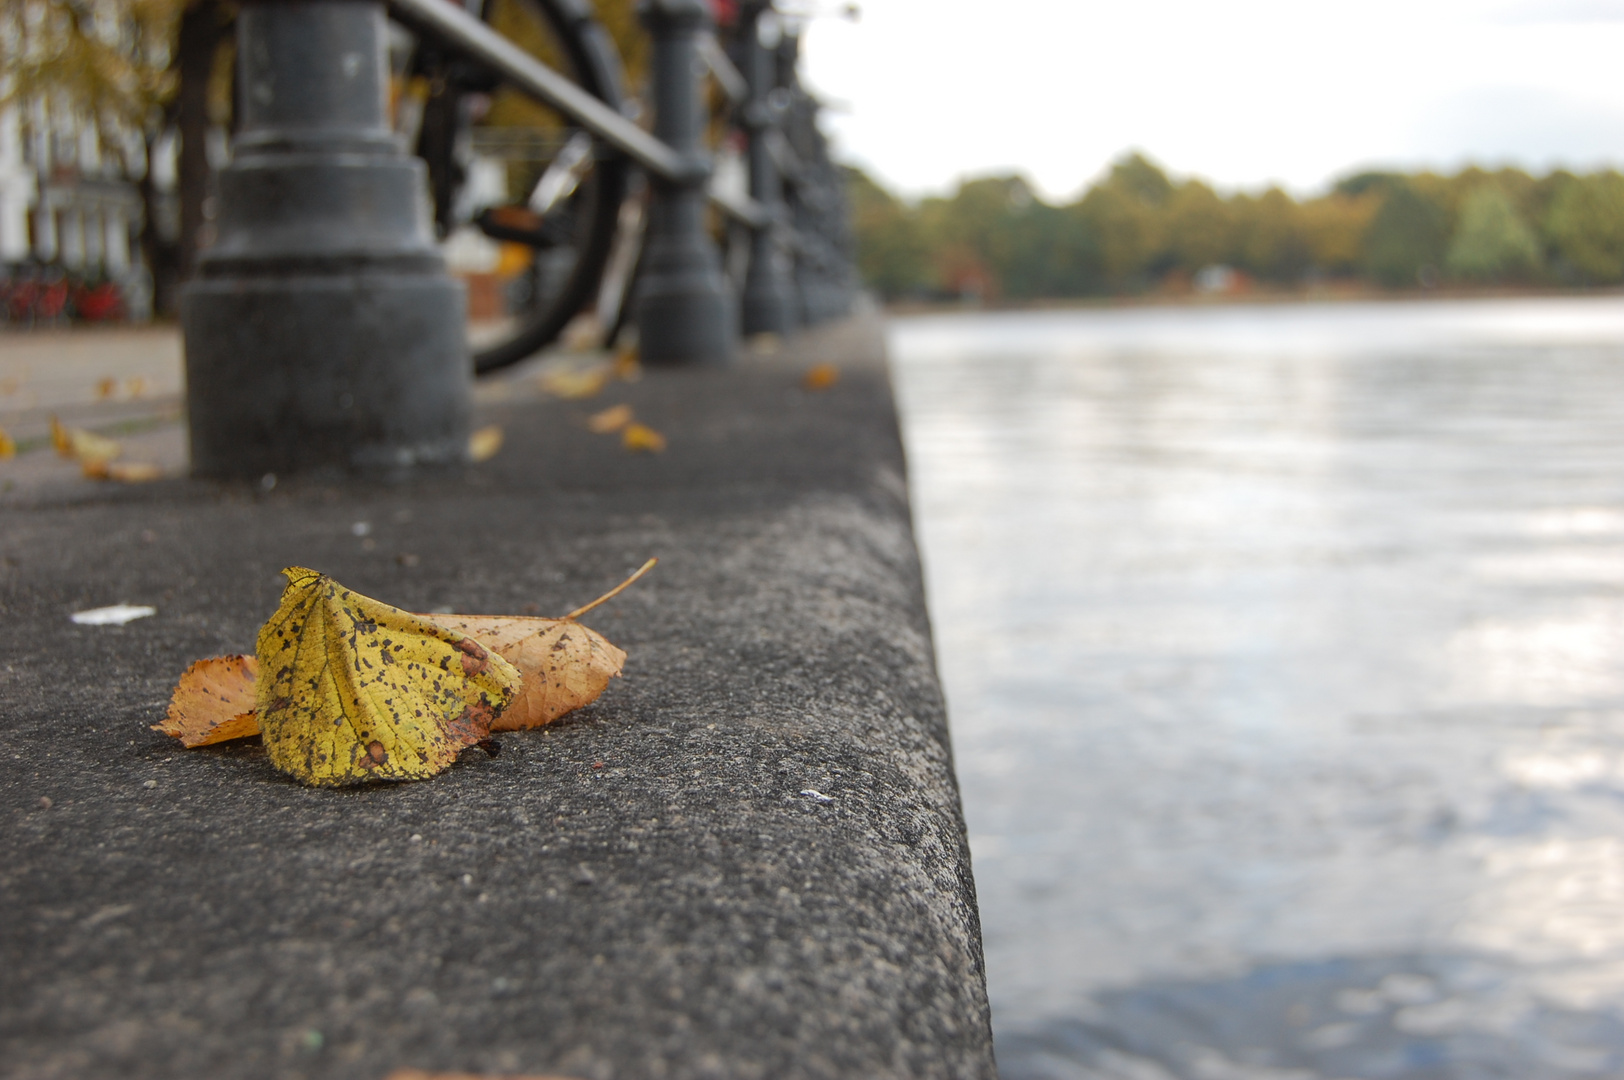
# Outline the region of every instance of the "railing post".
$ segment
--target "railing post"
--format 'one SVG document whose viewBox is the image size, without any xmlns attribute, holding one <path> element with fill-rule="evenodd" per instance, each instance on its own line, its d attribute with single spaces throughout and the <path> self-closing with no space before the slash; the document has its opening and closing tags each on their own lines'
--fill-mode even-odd
<svg viewBox="0 0 1624 1080">
<path fill-rule="evenodd" d="M 200 259 L 198 277 L 186 290 L 183 306 L 192 466 L 198 476 L 247 477 L 317 468 L 378 468 L 461 461 L 466 454 L 470 375 L 464 342 L 463 287 L 448 276 L 431 237 L 422 164 L 404 154 L 388 124 L 384 13 L 380 0 L 257 0 L 243 5 L 238 21 L 239 133 L 233 143 L 233 160 L 220 174 L 216 243 Z"/>
<path fill-rule="evenodd" d="M 706 184 L 711 164 L 704 146 L 705 120 L 702 97 L 701 35 L 709 29 L 711 17 L 706 0 L 641 0 L 638 14 L 653 38 L 652 71 L 656 136 L 689 161 L 689 174 L 677 182 L 651 175 L 652 193 L 648 233 L 634 310 L 643 361 L 653 364 L 730 363 L 736 355 L 738 328 L 737 307 L 723 274 L 720 257 L 706 229 Z"/>
<path fill-rule="evenodd" d="M 762 333 L 785 334 L 795 326 L 793 297 L 779 237 L 783 211 L 782 182 L 769 144 L 776 126 L 768 95 L 778 86 L 776 49 L 781 35 L 780 26 L 768 0 L 758 0 L 748 9 L 740 37 L 742 68 L 751 92 L 742 114 L 749 140 L 750 195 L 769 213 L 771 224 L 753 230 L 749 262 L 742 293 L 742 330 L 747 335 Z"/>
</svg>

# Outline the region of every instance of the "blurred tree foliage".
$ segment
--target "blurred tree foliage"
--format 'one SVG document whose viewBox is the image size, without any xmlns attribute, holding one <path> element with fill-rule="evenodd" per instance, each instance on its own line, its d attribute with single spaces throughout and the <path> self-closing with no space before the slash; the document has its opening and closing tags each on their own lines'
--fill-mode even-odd
<svg viewBox="0 0 1624 1080">
<path fill-rule="evenodd" d="M 1224 195 L 1198 179 L 1172 177 L 1144 155 L 1131 152 L 1070 203 L 1047 203 L 1018 175 L 964 181 L 953 195 L 906 204 L 856 169 L 849 172 L 860 270 L 867 284 L 887 298 L 1039 299 L 1128 294 L 1202 286 L 1227 289 L 1250 280 L 1281 288 L 1336 280 L 1404 290 L 1441 284 L 1607 285 L 1624 281 L 1624 175 L 1609 171 L 1580 176 L 1560 171 L 1538 178 L 1516 169 L 1465 169 L 1457 174 L 1366 172 L 1348 176 L 1323 195 L 1299 200 L 1280 189 Z"/>
</svg>

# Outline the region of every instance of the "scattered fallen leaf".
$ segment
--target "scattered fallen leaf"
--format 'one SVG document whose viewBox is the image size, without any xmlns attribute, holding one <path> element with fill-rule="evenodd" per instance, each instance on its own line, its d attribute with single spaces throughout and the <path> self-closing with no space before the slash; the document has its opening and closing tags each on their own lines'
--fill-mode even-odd
<svg viewBox="0 0 1624 1080">
<path fill-rule="evenodd" d="M 163 472 L 161 467 L 153 463 L 141 462 L 120 463 L 98 458 L 82 459 L 82 472 L 85 477 L 125 483 L 140 483 L 154 481 L 162 478 Z"/>
<path fill-rule="evenodd" d="M 634 346 L 628 346 L 617 354 L 614 360 L 612 371 L 614 377 L 619 380 L 631 382 L 638 381 L 641 377 L 641 368 L 638 348 Z"/>
<path fill-rule="evenodd" d="M 610 369 L 602 366 L 584 371 L 559 369 L 547 372 L 540 377 L 540 385 L 543 391 L 563 399 L 582 399 L 594 396 L 603 390 L 610 376 Z"/>
<path fill-rule="evenodd" d="M 95 393 L 97 400 L 105 400 L 112 397 L 116 393 L 117 385 L 117 380 L 111 377 L 103 377 L 97 381 Z"/>
<path fill-rule="evenodd" d="M 107 625 L 121 626 L 137 619 L 156 615 L 155 607 L 121 604 L 104 607 L 84 610 L 72 613 L 70 618 L 75 624 L 101 626 Z"/>
<path fill-rule="evenodd" d="M 632 422 L 625 427 L 622 434 L 622 442 L 625 449 L 634 452 L 663 452 L 666 447 L 666 440 L 660 433 L 640 423 Z"/>
<path fill-rule="evenodd" d="M 504 440 L 504 431 L 500 425 L 488 425 L 473 432 L 470 436 L 468 449 L 470 460 L 476 463 L 489 460 L 500 450 Z"/>
<path fill-rule="evenodd" d="M 146 394 L 148 387 L 147 380 L 143 377 L 135 377 L 128 380 L 126 385 L 128 396 L 133 400 L 142 398 Z"/>
<path fill-rule="evenodd" d="M 256 708 L 271 764 L 310 785 L 335 786 L 367 781 L 427 778 L 447 769 L 465 747 L 488 740 L 491 723 L 517 694 L 522 679 L 512 665 L 460 632 L 353 592 L 314 570 L 291 566 L 283 571 L 289 580 L 278 609 L 259 631 L 256 653 L 263 677 L 257 679 Z"/>
<path fill-rule="evenodd" d="M 17 450 L 15 440 L 2 428 L 0 428 L 0 460 L 9 459 L 15 457 Z"/>
<path fill-rule="evenodd" d="M 633 412 L 629 405 L 621 404 L 606 409 L 591 416 L 588 421 L 588 428 L 595 433 L 602 434 L 612 433 L 620 430 L 632 422 Z"/>
<path fill-rule="evenodd" d="M 151 728 L 179 739 L 184 747 L 191 748 L 260 734 L 255 707 L 255 684 L 258 665 L 254 656 L 232 655 L 198 660 L 183 673 L 172 695 L 166 719 Z"/>
<path fill-rule="evenodd" d="M 70 428 L 62 425 L 54 415 L 51 419 L 51 431 L 53 447 L 60 456 L 77 459 L 82 462 L 97 461 L 110 461 L 118 457 L 122 450 L 120 444 L 116 441 L 79 428 Z"/>
<path fill-rule="evenodd" d="M 831 387 L 838 381 L 840 374 L 839 368 L 835 365 L 830 363 L 819 363 L 808 370 L 805 374 L 802 381 L 803 387 L 810 391 L 820 391 Z"/>
</svg>

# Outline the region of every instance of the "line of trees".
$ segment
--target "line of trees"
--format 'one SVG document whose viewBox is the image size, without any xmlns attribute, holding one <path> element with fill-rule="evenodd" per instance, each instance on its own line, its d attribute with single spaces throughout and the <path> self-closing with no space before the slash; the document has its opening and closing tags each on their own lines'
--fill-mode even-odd
<svg viewBox="0 0 1624 1080">
<path fill-rule="evenodd" d="M 1440 285 L 1610 285 L 1624 281 L 1624 175 L 1612 170 L 1579 175 L 1560 170 L 1536 178 L 1520 170 L 1468 168 L 1455 174 L 1366 172 L 1347 177 L 1323 195 L 1299 201 L 1278 188 L 1223 196 L 1198 178 L 1175 179 L 1138 152 L 1121 158 L 1073 203 L 1049 205 L 1019 175 L 965 181 L 951 197 L 904 203 L 857 169 L 849 174 L 860 270 L 867 284 L 888 299 L 1043 299 L 1179 291 L 1195 286 L 1221 292 L 1254 281 L 1287 288 L 1336 280 L 1399 289 Z"/>
</svg>

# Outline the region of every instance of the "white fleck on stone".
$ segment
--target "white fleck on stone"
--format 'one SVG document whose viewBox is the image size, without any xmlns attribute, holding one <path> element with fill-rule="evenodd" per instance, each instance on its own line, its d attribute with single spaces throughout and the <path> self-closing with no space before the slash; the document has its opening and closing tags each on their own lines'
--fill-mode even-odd
<svg viewBox="0 0 1624 1080">
<path fill-rule="evenodd" d="M 121 626 L 137 619 L 156 615 L 155 607 L 119 604 L 105 607 L 84 610 L 73 613 L 70 617 L 75 624 L 97 626 Z"/>
<path fill-rule="evenodd" d="M 353 536 L 360 537 L 365 537 L 369 535 L 371 531 L 371 523 L 363 520 L 353 523 L 350 530 Z"/>
<path fill-rule="evenodd" d="M 808 797 L 820 803 L 825 803 L 834 801 L 833 797 L 822 793 L 814 789 L 804 789 L 799 794 L 804 797 Z"/>
<path fill-rule="evenodd" d="M 409 837 L 409 842 L 414 843 L 419 843 L 423 840 L 421 834 L 414 833 Z"/>
<path fill-rule="evenodd" d="M 153 789 L 157 787 L 157 781 L 153 779 L 149 779 L 143 783 L 143 787 L 147 789 Z"/>
</svg>

